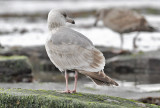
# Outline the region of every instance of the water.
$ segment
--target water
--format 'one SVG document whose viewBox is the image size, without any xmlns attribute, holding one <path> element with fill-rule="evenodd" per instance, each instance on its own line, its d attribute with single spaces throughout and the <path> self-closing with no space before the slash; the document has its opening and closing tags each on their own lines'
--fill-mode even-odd
<svg viewBox="0 0 160 108">
<path fill-rule="evenodd" d="M 48 33 L 47 24 L 45 20 L 42 20 L 34 22 L 29 22 L 27 19 L 23 18 L 17 19 L 19 18 L 11 18 L 7 20 L 2 18 L 1 17 L 0 26 L 1 24 L 0 30 L 1 34 L 0 41 L 3 45 L 14 46 L 16 45 L 25 46 L 44 45 L 46 39 L 48 35 Z M 78 27 L 81 25 L 90 25 L 94 23 L 94 17 L 91 17 L 87 18 L 75 19 L 76 25 L 72 25 L 68 24 L 68 26 L 70 26 L 75 30 L 80 32 L 89 38 L 94 44 L 95 45 L 101 45 L 106 46 L 119 47 L 120 45 L 120 41 L 119 34 L 118 34 L 107 28 L 102 26 L 101 22 L 99 23 L 99 27 L 94 27 L 86 28 Z M 156 32 L 152 33 L 142 32 L 139 36 L 137 43 L 139 50 L 147 51 L 151 50 L 155 50 L 160 48 L 160 33 Z M 125 34 L 124 37 L 124 49 L 127 49 L 132 50 L 132 42 L 133 38 L 136 34 L 136 32 L 132 32 L 134 33 Z M 146 17 L 150 23 L 154 26 L 160 26 L 160 15 L 146 15 Z"/>
</svg>

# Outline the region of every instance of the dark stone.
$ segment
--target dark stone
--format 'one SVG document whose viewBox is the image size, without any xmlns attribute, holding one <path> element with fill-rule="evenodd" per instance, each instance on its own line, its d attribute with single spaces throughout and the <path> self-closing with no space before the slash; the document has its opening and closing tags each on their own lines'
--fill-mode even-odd
<svg viewBox="0 0 160 108">
<path fill-rule="evenodd" d="M 160 105 L 160 97 L 148 97 L 146 98 L 139 99 L 136 101 L 144 102 L 142 103 L 147 103 L 151 104 Z"/>
<path fill-rule="evenodd" d="M 31 66 L 27 58 L 28 57 L 22 56 L 0 56 L 0 82 L 32 82 L 33 77 L 32 76 L 32 71 Z"/>
<path fill-rule="evenodd" d="M 137 81 L 141 83 L 159 83 L 160 81 L 158 80 L 160 76 L 160 51 L 152 51 L 150 52 L 133 54 L 129 55 L 122 55 L 111 58 L 107 60 L 106 61 L 105 73 L 110 74 L 117 78 L 117 79 L 122 80 Z"/>
</svg>

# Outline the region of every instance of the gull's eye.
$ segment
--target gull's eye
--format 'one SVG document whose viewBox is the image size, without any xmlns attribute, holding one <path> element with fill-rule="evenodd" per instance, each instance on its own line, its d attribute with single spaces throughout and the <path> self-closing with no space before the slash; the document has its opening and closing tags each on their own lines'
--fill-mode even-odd
<svg viewBox="0 0 160 108">
<path fill-rule="evenodd" d="M 63 13 L 63 15 L 66 19 L 67 16 L 66 13 Z"/>
</svg>

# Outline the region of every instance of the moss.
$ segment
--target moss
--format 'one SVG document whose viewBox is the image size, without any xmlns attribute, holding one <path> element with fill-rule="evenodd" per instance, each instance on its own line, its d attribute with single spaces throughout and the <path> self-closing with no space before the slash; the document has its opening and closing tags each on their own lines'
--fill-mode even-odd
<svg viewBox="0 0 160 108">
<path fill-rule="evenodd" d="M 25 56 L 0 56 L 0 61 L 3 60 L 16 60 L 23 59 L 27 59 L 27 57 Z"/>
<path fill-rule="evenodd" d="M 5 66 L 4 67 L 6 66 L 10 68 L 17 68 L 15 69 L 19 68 L 23 68 L 23 64 L 25 66 L 31 66 L 27 57 L 25 56 L 0 56 L 0 60 L 1 66 Z"/>
<path fill-rule="evenodd" d="M 85 89 L 88 89 L 93 91 L 97 91 L 97 89 L 90 87 L 85 87 Z"/>
<path fill-rule="evenodd" d="M 47 90 L 49 91 L 43 90 L 39 90 L 15 89 L 2 89 L 1 87 L 0 92 L 0 102 L 1 108 L 7 107 L 10 108 L 10 107 L 19 108 L 23 107 L 28 108 L 54 108 L 52 107 L 59 108 L 142 108 L 139 103 L 138 105 L 139 102 L 131 100 L 115 97 L 103 95 L 98 95 L 83 93 L 68 94 L 60 93 L 55 91 Z M 159 107 L 155 105 L 145 104 L 144 103 L 145 107 L 153 108 L 157 108 Z"/>
</svg>

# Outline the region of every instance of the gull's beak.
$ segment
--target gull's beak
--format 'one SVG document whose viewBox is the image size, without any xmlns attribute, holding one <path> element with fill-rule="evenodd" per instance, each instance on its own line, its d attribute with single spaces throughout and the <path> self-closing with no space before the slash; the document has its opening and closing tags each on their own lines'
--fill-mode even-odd
<svg viewBox="0 0 160 108">
<path fill-rule="evenodd" d="M 68 17 L 66 17 L 66 22 L 73 24 L 75 24 L 75 21 L 72 19 Z"/>
</svg>

